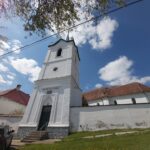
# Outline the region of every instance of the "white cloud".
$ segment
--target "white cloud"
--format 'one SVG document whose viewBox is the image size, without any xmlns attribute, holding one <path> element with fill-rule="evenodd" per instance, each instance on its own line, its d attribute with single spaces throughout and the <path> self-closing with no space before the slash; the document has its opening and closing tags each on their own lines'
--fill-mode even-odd
<svg viewBox="0 0 150 150">
<path fill-rule="evenodd" d="M 41 69 L 38 65 L 36 61 L 32 59 L 23 58 L 19 59 L 11 58 L 10 61 L 11 64 L 14 69 L 15 69 L 20 73 L 28 76 L 28 79 L 32 82 L 36 80 L 37 80 L 39 73 Z"/>
<path fill-rule="evenodd" d="M 12 80 L 8 80 L 4 79 L 4 78 L 1 74 L 0 77 L 0 85 L 11 85 L 12 84 Z"/>
<path fill-rule="evenodd" d="M 0 67 L 0 72 L 7 72 L 8 71 L 8 67 L 7 67 L 3 64 L 1 62 Z"/>
<path fill-rule="evenodd" d="M 102 86 L 102 84 L 98 83 L 94 86 L 97 88 L 101 88 Z"/>
<path fill-rule="evenodd" d="M 20 73 L 28 76 L 29 81 L 33 82 L 34 81 L 38 78 L 38 74 L 39 74 L 41 68 L 38 65 L 36 61 L 32 59 L 22 58 L 16 58 L 16 54 L 20 53 L 20 47 L 22 47 L 22 45 L 20 41 L 15 39 L 10 41 L 6 40 L 0 39 L 0 56 L 8 51 L 15 51 L 13 56 L 9 56 L 8 58 L 2 60 L 2 62 L 0 64 L 0 82 L 4 84 L 12 84 L 12 81 L 15 79 L 16 75 L 17 74 L 12 73 L 9 69 L 10 65 L 12 67 Z M 2 74 L 2 72 L 6 72 L 8 74 Z"/>
<path fill-rule="evenodd" d="M 123 56 L 116 60 L 108 63 L 108 64 L 99 70 L 100 77 L 102 80 L 109 81 L 117 80 L 119 78 L 126 78 L 124 77 L 130 76 L 131 72 L 130 68 L 133 64 L 133 62 L 129 60 L 128 59 L 127 57 Z"/>
<path fill-rule="evenodd" d="M 0 40 L 0 55 L 2 55 L 10 48 L 9 44 L 5 41 L 1 39 Z"/>
<path fill-rule="evenodd" d="M 14 80 L 14 79 L 16 75 L 14 73 L 10 72 L 9 68 L 5 65 L 2 63 L 0 65 L 0 84 L 7 85 L 11 85 L 13 80 Z"/>
<path fill-rule="evenodd" d="M 112 39 L 114 32 L 118 27 L 118 24 L 116 20 L 112 19 L 111 19 L 107 17 L 108 18 L 105 18 L 97 25 L 96 32 L 92 39 L 89 42 L 95 50 L 96 49 L 100 49 L 101 51 L 110 47 L 111 47 L 112 43 Z"/>
<path fill-rule="evenodd" d="M 0 74 L 0 84 L 8 83 L 6 82 L 8 81 L 4 80 L 4 79 Z"/>
<path fill-rule="evenodd" d="M 8 74 L 7 77 L 8 79 L 13 80 L 15 79 L 15 76 L 14 75 Z"/>
<path fill-rule="evenodd" d="M 108 18 L 110 17 L 105 17 L 99 22 L 98 23 L 96 27 L 93 23 L 94 22 L 90 22 L 82 25 L 78 27 L 72 31 L 70 33 L 70 37 L 73 37 L 77 45 L 81 46 L 81 45 L 86 43 L 87 42 L 91 45 L 93 49 L 96 49 L 100 51 L 104 51 L 106 49 L 111 47 L 112 43 L 112 39 L 114 32 L 118 27 L 119 26 L 117 21 L 114 19 Z"/>
<path fill-rule="evenodd" d="M 146 84 L 144 83 L 150 82 L 150 76 L 143 77 L 141 78 L 137 76 L 133 75 L 133 61 L 128 59 L 126 56 L 122 56 L 115 60 L 111 62 L 110 62 L 102 68 L 100 69 L 98 73 L 99 73 L 99 77 L 102 81 L 103 80 L 107 82 L 107 84 L 112 85 L 121 85 L 132 82 L 140 82 Z"/>
<path fill-rule="evenodd" d="M 150 82 L 150 76 L 145 76 L 147 77 L 143 77 L 139 80 L 143 83 L 145 83 Z"/>
<path fill-rule="evenodd" d="M 20 41 L 15 39 L 10 41 L 7 40 L 7 41 L 0 38 L 0 55 L 2 55 L 7 52 L 10 51 L 14 51 L 14 53 L 19 53 L 20 51 L 20 47 L 22 47 L 22 45 Z"/>
<path fill-rule="evenodd" d="M 22 47 L 22 45 L 20 41 L 15 39 L 14 41 L 13 39 L 10 43 L 11 47 L 11 50 L 18 54 L 19 52 L 20 54 L 20 47 Z"/>
</svg>

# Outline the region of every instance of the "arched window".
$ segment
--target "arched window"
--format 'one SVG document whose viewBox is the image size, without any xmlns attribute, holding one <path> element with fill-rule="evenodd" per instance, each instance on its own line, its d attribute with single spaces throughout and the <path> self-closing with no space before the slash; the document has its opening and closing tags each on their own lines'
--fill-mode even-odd
<svg viewBox="0 0 150 150">
<path fill-rule="evenodd" d="M 62 49 L 60 48 L 59 50 L 58 48 L 57 55 L 55 56 L 60 57 L 62 53 Z"/>
<path fill-rule="evenodd" d="M 115 99 L 114 104 L 117 105 L 117 101 Z"/>
<path fill-rule="evenodd" d="M 135 98 L 132 98 L 132 103 L 135 104 L 136 104 L 136 102 Z"/>
</svg>

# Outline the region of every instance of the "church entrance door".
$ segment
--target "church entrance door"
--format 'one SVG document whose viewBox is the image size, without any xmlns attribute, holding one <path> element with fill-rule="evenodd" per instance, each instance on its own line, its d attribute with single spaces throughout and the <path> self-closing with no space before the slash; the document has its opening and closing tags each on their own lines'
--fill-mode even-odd
<svg viewBox="0 0 150 150">
<path fill-rule="evenodd" d="M 38 130 L 46 130 L 47 127 L 49 122 L 51 110 L 51 106 L 49 105 L 47 106 L 43 106 L 41 114 L 39 123 L 38 128 Z"/>
</svg>

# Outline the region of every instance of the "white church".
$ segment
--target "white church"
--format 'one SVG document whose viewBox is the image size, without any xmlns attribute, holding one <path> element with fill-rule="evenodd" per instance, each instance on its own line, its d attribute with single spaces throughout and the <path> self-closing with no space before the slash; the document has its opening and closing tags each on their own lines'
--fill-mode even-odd
<svg viewBox="0 0 150 150">
<path fill-rule="evenodd" d="M 63 136 L 68 135 L 69 129 L 69 122 L 70 106 L 81 106 L 82 104 L 81 95 L 81 91 L 79 85 L 79 63 L 80 59 L 77 46 L 75 45 L 74 40 L 70 40 L 66 41 L 61 39 L 54 44 L 49 46 L 49 49 L 42 68 L 38 79 L 35 83 L 35 87 L 33 91 L 21 123 L 19 127 L 19 133 L 22 137 L 26 135 L 30 132 L 37 130 L 46 130 L 52 134 L 56 134 L 59 136 Z"/>
<path fill-rule="evenodd" d="M 138 96 L 138 104 L 134 105 L 136 101 L 131 101 L 133 94 L 136 99 L 136 93 L 129 93 L 128 98 L 130 97 L 130 103 L 126 103 L 127 105 L 114 105 L 115 101 L 118 97 L 112 89 L 108 91 L 108 89 L 89 92 L 82 94 L 79 83 L 79 65 L 80 59 L 78 49 L 75 44 L 74 40 L 66 40 L 60 39 L 55 43 L 48 46 L 48 51 L 42 68 L 38 79 L 35 83 L 34 89 L 31 96 L 22 120 L 19 124 L 18 135 L 21 139 L 29 135 L 33 132 L 46 131 L 48 134 L 48 138 L 62 138 L 66 136 L 71 132 L 84 131 L 91 131 L 108 129 L 125 128 L 150 128 L 150 106 L 149 102 L 150 96 L 150 89 L 148 86 L 145 94 L 143 91 L 136 91 L 144 93 L 143 96 L 148 95 L 147 99 L 141 99 L 141 103 Z M 95 106 L 93 107 L 82 107 L 82 100 L 83 96 L 87 102 L 89 106 Z M 104 101 L 111 94 L 116 98 L 109 101 L 107 99 L 107 104 L 105 105 Z M 107 92 L 108 95 L 106 95 L 106 90 Z M 118 95 L 121 96 L 126 96 L 124 95 Z M 131 91 L 133 89 L 131 86 Z M 138 86 L 135 87 L 138 89 Z"/>
</svg>

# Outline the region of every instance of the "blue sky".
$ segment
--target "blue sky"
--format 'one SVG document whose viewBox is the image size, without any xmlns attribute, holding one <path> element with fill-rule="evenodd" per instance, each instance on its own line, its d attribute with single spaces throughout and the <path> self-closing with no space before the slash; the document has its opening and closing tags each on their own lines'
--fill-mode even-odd
<svg viewBox="0 0 150 150">
<path fill-rule="evenodd" d="M 150 3 L 150 0 L 145 0 L 139 3 L 120 10 L 99 21 L 96 27 L 92 22 L 79 27 L 69 34 L 74 37 L 75 41 L 78 46 L 81 59 L 80 66 L 80 85 L 82 90 L 84 91 L 92 89 L 96 87 L 116 85 L 126 84 L 132 82 L 140 82 L 150 86 L 150 71 L 149 67 L 150 61 L 150 15 L 149 17 L 150 11 L 149 7 Z M 57 40 L 59 39 L 56 37 L 49 39 L 27 48 L 22 51 L 18 51 L 1 59 L 0 64 L 0 90 L 15 87 L 17 83 L 22 85 L 22 90 L 28 93 L 31 93 L 33 87 L 33 83 L 37 78 L 44 59 L 47 52 L 47 46 Z M 5 20 L 3 17 L 0 21 L 0 35 L 8 37 L 8 40 L 0 40 L 0 54 L 19 47 L 30 43 L 42 38 L 36 35 L 30 36 L 25 32 L 23 31 L 22 22 L 17 18 L 14 19 L 13 17 L 11 21 Z M 66 34 L 62 34 L 62 37 L 66 38 Z"/>
</svg>

